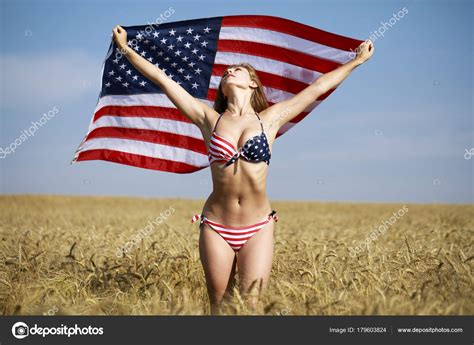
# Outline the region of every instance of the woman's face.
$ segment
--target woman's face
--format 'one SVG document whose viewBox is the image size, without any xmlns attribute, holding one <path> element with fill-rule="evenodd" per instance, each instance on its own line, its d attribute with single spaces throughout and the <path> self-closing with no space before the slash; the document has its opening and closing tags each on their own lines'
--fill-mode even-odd
<svg viewBox="0 0 474 345">
<path fill-rule="evenodd" d="M 226 97 L 227 95 L 228 87 L 231 85 L 244 89 L 254 88 L 257 87 L 256 82 L 252 80 L 248 70 L 245 67 L 237 66 L 235 67 L 231 67 L 227 68 L 222 77 L 221 83 L 223 92 Z"/>
</svg>

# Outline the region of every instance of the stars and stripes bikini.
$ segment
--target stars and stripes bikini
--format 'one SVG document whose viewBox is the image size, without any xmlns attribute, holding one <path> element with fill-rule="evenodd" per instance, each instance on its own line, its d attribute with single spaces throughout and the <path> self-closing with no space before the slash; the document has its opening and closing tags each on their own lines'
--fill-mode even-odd
<svg viewBox="0 0 474 345">
<path fill-rule="evenodd" d="M 271 154 L 267 138 L 265 134 L 261 120 L 257 112 L 256 115 L 259 120 L 262 130 L 261 134 L 255 136 L 247 140 L 238 151 L 230 141 L 220 136 L 216 132 L 216 128 L 222 114 L 219 117 L 214 127 L 209 146 L 209 151 L 208 155 L 210 164 L 217 162 L 225 162 L 224 166 L 226 167 L 236 162 L 240 156 L 250 162 L 264 162 L 269 165 Z M 200 225 L 206 223 L 222 237 L 230 246 L 237 253 L 247 241 L 249 239 L 273 219 L 277 222 L 278 218 L 275 210 L 273 210 L 263 221 L 243 227 L 231 227 L 211 220 L 201 214 L 197 214 L 192 217 L 191 224 L 201 218 Z"/>
<path fill-rule="evenodd" d="M 248 139 L 244 145 L 238 150 L 236 150 L 233 144 L 228 140 L 216 133 L 216 128 L 218 123 L 222 116 L 222 113 L 216 122 L 211 138 L 209 146 L 209 151 L 208 155 L 210 164 L 220 161 L 224 161 L 225 162 L 224 166 L 226 167 L 232 164 L 240 157 L 242 157 L 248 161 L 255 162 L 265 162 L 269 165 L 271 154 L 267 138 L 264 131 L 263 125 L 257 112 L 255 114 L 259 120 L 262 131 L 260 134 Z"/>
</svg>

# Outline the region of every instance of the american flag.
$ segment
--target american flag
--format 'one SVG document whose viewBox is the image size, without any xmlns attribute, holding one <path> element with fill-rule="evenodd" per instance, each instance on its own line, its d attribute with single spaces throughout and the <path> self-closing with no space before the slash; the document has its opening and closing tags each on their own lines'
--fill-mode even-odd
<svg viewBox="0 0 474 345">
<path fill-rule="evenodd" d="M 257 71 L 270 105 L 287 99 L 302 90 L 322 75 L 353 59 L 355 50 L 363 41 L 335 34 L 280 17 L 255 15 L 235 15 L 165 23 L 160 25 L 122 26 L 127 32 L 128 45 L 143 57 L 162 70 L 192 95 L 212 107 L 214 102 L 221 76 L 227 66 L 244 62 L 250 63 Z M 163 91 L 134 68 L 112 40 L 102 68 L 101 92 L 86 135 L 76 151 L 72 162 L 92 160 L 103 160 L 143 168 L 178 173 L 191 173 L 209 166 L 206 147 L 200 129 L 179 112 Z M 277 138 L 303 119 L 336 89 L 331 89 L 303 112 L 279 129 Z"/>
</svg>

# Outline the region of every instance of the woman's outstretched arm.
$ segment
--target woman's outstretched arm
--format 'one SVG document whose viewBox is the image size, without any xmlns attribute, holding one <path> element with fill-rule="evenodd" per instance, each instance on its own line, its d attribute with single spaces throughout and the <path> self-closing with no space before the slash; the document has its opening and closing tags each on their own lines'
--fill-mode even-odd
<svg viewBox="0 0 474 345">
<path fill-rule="evenodd" d="M 317 79 L 311 84 L 301 91 L 292 97 L 284 101 L 275 104 L 261 112 L 261 116 L 266 119 L 267 124 L 269 124 L 270 130 L 277 132 L 279 128 L 305 110 L 311 104 L 316 101 L 319 97 L 340 84 L 343 80 L 347 78 L 354 69 L 369 59 L 372 55 L 374 51 L 373 43 L 369 40 L 365 40 L 357 49 L 357 53 L 354 59 L 342 65 L 330 72 L 324 74 Z"/>
<path fill-rule="evenodd" d="M 127 45 L 127 33 L 122 27 L 117 25 L 113 30 L 114 39 L 122 54 L 126 56 L 129 62 L 144 76 L 155 84 L 159 86 L 181 113 L 187 117 L 192 122 L 202 129 L 205 122 L 206 115 L 215 111 L 206 104 L 196 99 L 177 83 L 166 75 L 162 70 L 151 63 L 140 55 Z"/>
</svg>

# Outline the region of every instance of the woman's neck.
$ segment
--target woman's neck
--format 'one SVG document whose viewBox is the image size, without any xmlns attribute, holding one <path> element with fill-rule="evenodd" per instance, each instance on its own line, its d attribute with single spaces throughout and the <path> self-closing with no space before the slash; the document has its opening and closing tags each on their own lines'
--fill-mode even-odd
<svg viewBox="0 0 474 345">
<path fill-rule="evenodd" d="M 253 108 L 251 104 L 251 92 L 231 92 L 227 100 L 227 111 L 230 112 L 231 116 L 243 116 L 246 114 L 254 112 Z"/>
</svg>

